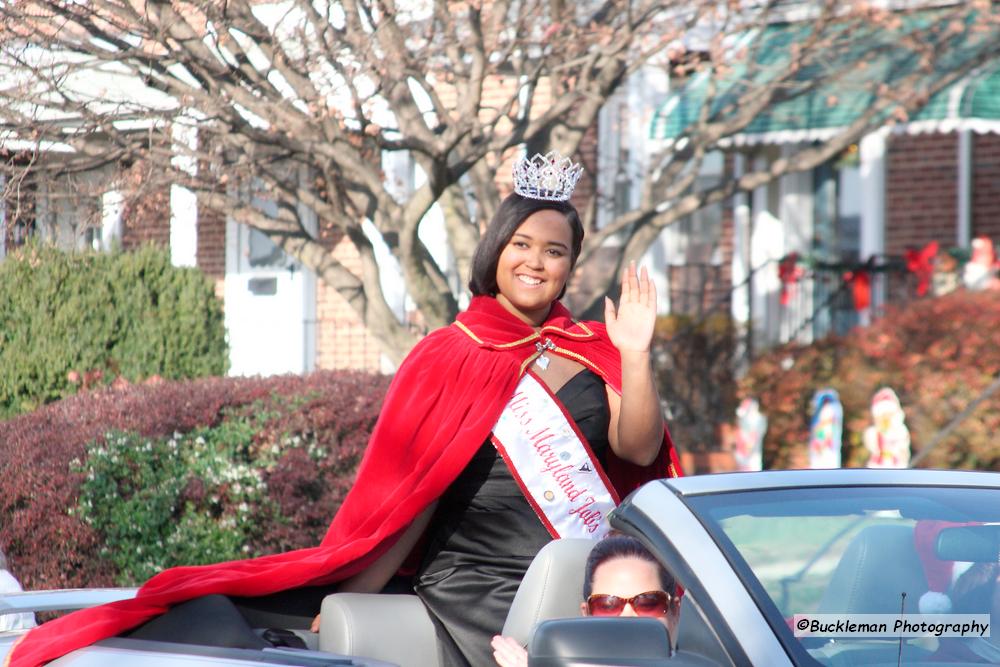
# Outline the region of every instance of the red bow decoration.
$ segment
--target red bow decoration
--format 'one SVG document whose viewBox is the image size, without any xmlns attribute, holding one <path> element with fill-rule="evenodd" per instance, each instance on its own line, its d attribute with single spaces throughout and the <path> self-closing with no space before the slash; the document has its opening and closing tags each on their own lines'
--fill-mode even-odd
<svg viewBox="0 0 1000 667">
<path fill-rule="evenodd" d="M 779 263 L 778 268 L 779 278 L 782 284 L 780 298 L 780 302 L 782 306 L 787 306 L 792 295 L 794 286 L 805 274 L 804 269 L 798 265 L 798 261 L 799 257 L 798 253 L 793 252 L 785 256 Z"/>
<path fill-rule="evenodd" d="M 939 245 L 937 241 L 932 241 L 927 244 L 919 251 L 911 249 L 906 250 L 905 255 L 907 270 L 917 276 L 918 282 L 916 292 L 918 296 L 923 296 L 927 293 L 933 271 L 933 260 L 938 251 Z"/>
<path fill-rule="evenodd" d="M 871 304 L 871 273 L 866 269 L 860 269 L 852 272 L 846 272 L 843 276 L 844 281 L 851 284 L 854 306 L 858 312 L 868 309 Z"/>
</svg>

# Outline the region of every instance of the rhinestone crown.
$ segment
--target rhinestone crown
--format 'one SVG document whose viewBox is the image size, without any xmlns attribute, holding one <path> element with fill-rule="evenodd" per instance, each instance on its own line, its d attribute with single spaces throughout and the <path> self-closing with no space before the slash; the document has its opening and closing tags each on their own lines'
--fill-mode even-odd
<svg viewBox="0 0 1000 667">
<path fill-rule="evenodd" d="M 561 156 L 557 151 L 551 151 L 545 155 L 537 154 L 530 158 L 525 157 L 516 161 L 513 168 L 514 189 L 517 194 L 527 198 L 552 201 L 565 201 L 569 200 L 577 183 L 583 172 L 583 166 L 572 162 L 570 158 Z"/>
</svg>

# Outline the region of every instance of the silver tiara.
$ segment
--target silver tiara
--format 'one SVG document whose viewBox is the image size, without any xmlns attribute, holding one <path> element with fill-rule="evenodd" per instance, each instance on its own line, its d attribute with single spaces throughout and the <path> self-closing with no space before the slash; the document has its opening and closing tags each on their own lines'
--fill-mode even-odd
<svg viewBox="0 0 1000 667">
<path fill-rule="evenodd" d="M 516 161 L 513 168 L 514 188 L 516 193 L 527 198 L 554 201 L 565 201 L 569 200 L 577 183 L 583 172 L 583 166 L 572 162 L 570 158 L 561 156 L 558 152 L 552 151 L 544 155 L 536 154 L 529 159 L 525 157 Z"/>
</svg>

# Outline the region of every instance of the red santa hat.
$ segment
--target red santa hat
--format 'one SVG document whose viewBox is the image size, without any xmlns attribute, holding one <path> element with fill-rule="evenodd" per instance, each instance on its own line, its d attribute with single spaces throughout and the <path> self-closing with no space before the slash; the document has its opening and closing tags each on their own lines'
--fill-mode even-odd
<svg viewBox="0 0 1000 667">
<path fill-rule="evenodd" d="M 971 245 L 971 256 L 970 261 L 988 268 L 994 268 L 996 261 L 996 256 L 993 242 L 988 236 L 981 236 L 972 240 Z"/>
<path fill-rule="evenodd" d="M 928 585 L 928 591 L 922 594 L 918 602 L 918 611 L 923 614 L 945 614 L 951 612 L 952 604 L 948 591 L 951 585 L 955 562 L 937 558 L 935 551 L 935 544 L 940 531 L 947 527 L 961 525 L 953 522 L 928 520 L 917 521 L 914 530 L 914 537 L 917 554 L 923 566 Z"/>
<path fill-rule="evenodd" d="M 872 399 L 871 411 L 873 415 L 877 415 L 888 412 L 895 412 L 901 410 L 901 404 L 894 390 L 888 387 L 882 387 L 874 395 Z"/>
</svg>

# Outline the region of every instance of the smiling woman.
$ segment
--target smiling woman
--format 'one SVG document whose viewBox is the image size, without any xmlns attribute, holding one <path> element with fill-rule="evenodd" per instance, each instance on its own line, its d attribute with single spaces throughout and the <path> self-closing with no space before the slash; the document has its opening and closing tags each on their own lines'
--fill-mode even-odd
<svg viewBox="0 0 1000 667">
<path fill-rule="evenodd" d="M 526 322 L 538 327 L 547 315 L 553 302 L 562 296 L 576 255 L 571 253 L 572 233 L 566 215 L 551 209 L 543 209 L 533 213 L 519 226 L 502 252 L 498 261 L 496 276 L 498 292 L 496 298 L 506 309 Z"/>
<path fill-rule="evenodd" d="M 501 268 L 501 262 L 511 263 L 519 259 L 523 262 L 532 243 L 541 245 L 538 249 L 552 258 L 562 258 L 560 276 L 550 276 L 550 286 L 557 283 L 560 287 L 543 305 L 545 316 L 553 302 L 562 297 L 573 267 L 582 247 L 584 232 L 579 216 L 574 206 L 567 201 L 553 201 L 533 199 L 515 193 L 505 198 L 480 241 L 473 256 L 469 288 L 474 296 L 484 295 L 502 299 L 508 296 L 501 288 L 501 282 L 509 290 L 513 276 L 508 270 L 516 267 Z M 538 269 L 536 257 L 534 268 L 525 267 L 526 284 L 533 282 L 532 278 L 540 280 L 532 271 Z"/>
<path fill-rule="evenodd" d="M 574 322 L 558 300 L 563 296 L 582 245 L 583 229 L 578 213 L 568 200 L 580 168 L 551 156 L 537 156 L 515 166 L 515 192 L 503 201 L 475 251 L 469 287 L 474 296 L 468 312 L 459 317 L 458 327 L 493 356 L 520 349 L 516 388 L 494 429 L 440 499 L 427 530 L 427 549 L 413 584 L 434 619 L 446 664 L 490 664 L 489 638 L 498 631 L 531 558 L 553 537 L 575 535 L 598 537 L 608 530 L 602 518 L 630 488 L 621 472 L 643 466 L 673 474 L 669 446 L 663 449 L 664 427 L 650 370 L 649 350 L 656 310 L 654 290 L 645 271 L 638 275 L 632 265 L 623 273 L 621 301 L 617 308 L 609 300 L 604 325 Z M 561 440 L 552 434 L 568 431 L 575 437 Z"/>
</svg>

